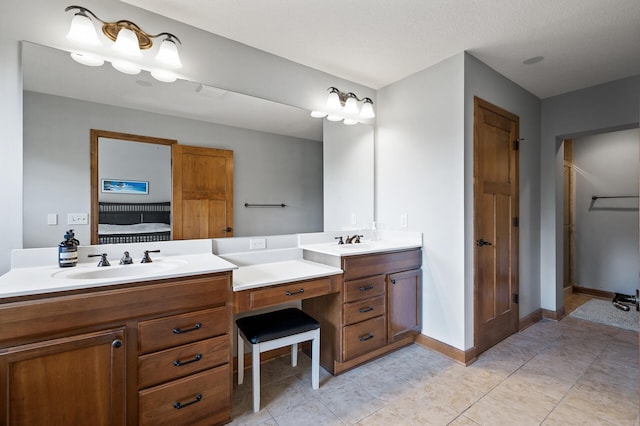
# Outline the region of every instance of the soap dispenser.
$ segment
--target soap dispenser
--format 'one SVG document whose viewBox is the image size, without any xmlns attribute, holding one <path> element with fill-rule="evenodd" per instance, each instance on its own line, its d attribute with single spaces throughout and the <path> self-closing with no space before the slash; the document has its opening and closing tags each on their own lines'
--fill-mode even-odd
<svg viewBox="0 0 640 426">
<path fill-rule="evenodd" d="M 79 241 L 75 239 L 73 229 L 71 229 L 66 232 L 64 236 L 65 240 L 59 243 L 59 267 L 71 267 L 76 266 L 78 259 L 78 251 L 77 246 L 79 245 Z"/>
</svg>

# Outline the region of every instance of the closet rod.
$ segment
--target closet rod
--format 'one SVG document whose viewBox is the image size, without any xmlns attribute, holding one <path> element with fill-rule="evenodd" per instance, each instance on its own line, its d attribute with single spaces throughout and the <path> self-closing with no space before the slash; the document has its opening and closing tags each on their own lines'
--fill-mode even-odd
<svg viewBox="0 0 640 426">
<path fill-rule="evenodd" d="M 279 207 L 283 208 L 287 205 L 283 203 L 279 204 L 255 204 L 245 203 L 244 206 L 248 208 L 253 207 Z"/>
<path fill-rule="evenodd" d="M 592 200 L 603 199 L 622 198 L 639 198 L 639 196 L 633 196 L 629 195 L 623 196 L 594 196 L 596 195 L 592 196 Z"/>
</svg>

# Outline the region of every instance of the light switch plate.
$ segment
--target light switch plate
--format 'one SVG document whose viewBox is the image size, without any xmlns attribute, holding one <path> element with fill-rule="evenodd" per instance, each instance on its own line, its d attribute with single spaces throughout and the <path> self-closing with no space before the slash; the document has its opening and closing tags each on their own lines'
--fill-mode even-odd
<svg viewBox="0 0 640 426">
<path fill-rule="evenodd" d="M 266 239 L 264 238 L 260 238 L 256 239 L 251 239 L 250 242 L 250 250 L 265 249 L 266 247 Z"/>
<path fill-rule="evenodd" d="M 47 225 L 57 225 L 58 223 L 58 217 L 56 213 L 51 213 L 47 215 Z"/>
<path fill-rule="evenodd" d="M 68 219 L 67 223 L 70 225 L 87 225 L 88 223 L 88 213 L 69 213 L 68 215 Z"/>
<path fill-rule="evenodd" d="M 408 216 L 406 213 L 402 213 L 400 217 L 400 224 L 401 228 L 407 228 L 408 226 Z"/>
</svg>

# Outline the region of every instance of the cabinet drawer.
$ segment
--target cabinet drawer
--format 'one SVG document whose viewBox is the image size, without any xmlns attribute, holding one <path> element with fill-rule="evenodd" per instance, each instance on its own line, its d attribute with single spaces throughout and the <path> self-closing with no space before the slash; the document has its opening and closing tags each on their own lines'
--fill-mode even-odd
<svg viewBox="0 0 640 426">
<path fill-rule="evenodd" d="M 348 325 L 367 320 L 385 313 L 385 297 L 383 295 L 362 301 L 343 304 L 343 324 Z"/>
<path fill-rule="evenodd" d="M 223 335 L 214 338 L 142 356 L 138 359 L 138 379 L 140 388 L 144 388 L 162 383 L 229 362 L 230 352 L 228 335 Z"/>
<path fill-rule="evenodd" d="M 370 276 L 385 274 L 421 268 L 422 256 L 420 249 L 402 251 L 367 255 L 349 256 L 342 257 L 342 268 L 344 272 L 344 280 L 350 280 Z"/>
<path fill-rule="evenodd" d="M 343 327 L 343 354 L 344 360 L 348 360 L 369 352 L 385 345 L 386 341 L 386 323 L 384 315 L 360 323 Z"/>
<path fill-rule="evenodd" d="M 138 328 L 139 353 L 148 353 L 228 333 L 229 327 L 230 310 L 227 306 L 152 320 L 140 322 Z"/>
<path fill-rule="evenodd" d="M 164 425 L 186 425 L 207 417 L 214 415 L 217 411 L 230 408 L 230 397 L 231 389 L 229 364 L 189 376 L 185 378 L 147 389 L 139 392 L 139 424 L 159 426 Z"/>
<path fill-rule="evenodd" d="M 310 298 L 320 296 L 331 292 L 331 278 L 323 278 L 314 280 L 276 286 L 260 289 L 250 291 L 250 308 L 254 309 L 282 303 Z"/>
<path fill-rule="evenodd" d="M 384 275 L 380 275 L 362 279 L 344 282 L 344 290 L 343 294 L 344 298 L 344 302 L 351 302 L 367 298 L 369 298 L 385 294 L 385 279 Z"/>
</svg>

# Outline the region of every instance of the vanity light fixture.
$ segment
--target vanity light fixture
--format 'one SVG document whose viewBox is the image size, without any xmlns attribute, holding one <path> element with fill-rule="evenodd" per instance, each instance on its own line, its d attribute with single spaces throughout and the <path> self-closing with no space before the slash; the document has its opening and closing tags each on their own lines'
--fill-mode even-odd
<svg viewBox="0 0 640 426">
<path fill-rule="evenodd" d="M 329 92 L 326 105 L 326 111 L 312 111 L 311 116 L 315 118 L 322 118 L 326 117 L 328 121 L 342 121 L 346 125 L 354 125 L 364 120 L 375 118 L 373 107 L 373 101 L 367 97 L 360 99 L 352 92 L 345 93 L 334 87 L 330 87 L 327 89 Z M 359 103 L 363 104 L 359 109 Z"/>
<path fill-rule="evenodd" d="M 177 78 L 174 70 L 182 67 L 176 43 L 182 44 L 176 35 L 165 32 L 154 35 L 147 33 L 132 21 L 122 20 L 111 22 L 104 21 L 88 9 L 81 6 L 72 5 L 65 8 L 65 12 L 72 10 L 77 10 L 72 20 L 67 39 L 76 43 L 85 50 L 71 53 L 71 57 L 76 61 L 82 64 L 92 66 L 102 66 L 105 60 L 111 61 L 113 67 L 119 71 L 128 74 L 139 74 L 143 68 L 147 69 L 155 79 L 165 82 L 174 82 Z M 105 57 L 91 51 L 102 46 L 91 17 L 102 23 L 102 33 L 113 42 L 111 56 Z M 150 49 L 153 45 L 152 39 L 163 37 L 163 38 L 151 67 L 140 64 L 146 62 L 142 51 Z"/>
</svg>

